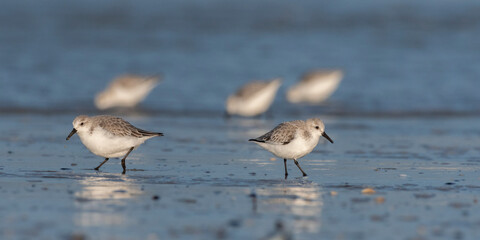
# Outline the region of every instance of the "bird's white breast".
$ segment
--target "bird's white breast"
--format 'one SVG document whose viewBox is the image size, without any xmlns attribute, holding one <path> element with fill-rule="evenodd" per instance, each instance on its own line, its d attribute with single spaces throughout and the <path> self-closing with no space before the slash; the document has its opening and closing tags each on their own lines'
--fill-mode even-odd
<svg viewBox="0 0 480 240">
<path fill-rule="evenodd" d="M 308 139 L 302 138 L 304 137 L 300 135 L 300 131 L 297 131 L 295 138 L 289 143 L 284 145 L 280 143 L 274 144 L 276 143 L 267 143 L 255 142 L 260 146 L 269 151 L 278 157 L 288 159 L 298 159 L 306 155 L 312 151 L 318 143 L 319 137 L 312 136 Z"/>
<path fill-rule="evenodd" d="M 95 103 L 98 108 L 103 109 L 114 107 L 133 107 L 146 98 L 146 97 L 150 92 L 156 85 L 156 81 L 152 80 L 148 80 L 143 82 L 136 85 L 126 87 L 121 85 L 116 85 L 101 93 L 101 97 L 97 97 Z"/>
<path fill-rule="evenodd" d="M 128 151 L 132 147 L 137 147 L 144 142 L 148 138 L 139 138 L 128 136 L 116 136 L 106 131 L 102 127 L 97 127 L 91 132 L 77 132 L 82 142 L 90 151 L 96 155 L 103 157 L 109 158 L 116 157 L 123 157 Z"/>
<path fill-rule="evenodd" d="M 287 98 L 290 102 L 294 103 L 303 102 L 303 101 L 313 103 L 318 103 L 324 101 L 331 96 L 338 86 L 341 80 L 341 78 L 335 74 L 331 74 L 330 76 L 314 81 L 307 83 L 301 83 L 289 89 L 287 93 Z"/>
<path fill-rule="evenodd" d="M 231 114 L 238 114 L 244 116 L 254 116 L 258 115 L 267 111 L 270 106 L 273 102 L 277 91 L 280 86 L 280 82 L 274 82 L 267 86 L 256 94 L 252 96 L 248 97 L 243 97 L 231 96 L 227 102 L 227 111 Z"/>
<path fill-rule="evenodd" d="M 145 82 L 143 83 L 138 85 L 134 87 L 128 88 L 122 88 L 118 87 L 113 90 L 112 91 L 113 98 L 117 103 L 117 105 L 129 107 L 132 107 L 136 105 L 146 97 L 150 91 L 154 88 L 155 84 L 156 83 Z"/>
</svg>

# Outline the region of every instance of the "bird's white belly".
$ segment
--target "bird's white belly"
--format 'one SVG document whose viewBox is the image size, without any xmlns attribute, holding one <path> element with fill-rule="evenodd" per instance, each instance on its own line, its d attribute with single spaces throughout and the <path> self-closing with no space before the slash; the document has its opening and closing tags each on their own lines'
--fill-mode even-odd
<svg viewBox="0 0 480 240">
<path fill-rule="evenodd" d="M 144 142 L 145 139 L 143 139 L 132 137 L 123 137 L 115 136 L 103 130 L 96 128 L 92 134 L 86 133 L 80 133 L 79 136 L 82 142 L 90 151 L 96 155 L 107 158 L 119 157 L 123 157 L 128 151 L 132 147 L 136 148 L 137 147 Z"/>
<path fill-rule="evenodd" d="M 129 93 L 133 91 L 126 91 L 122 89 L 120 90 L 116 90 L 112 96 L 111 101 L 113 106 L 130 107 L 132 107 L 138 104 L 141 100 L 141 99 L 138 95 Z"/>
<path fill-rule="evenodd" d="M 229 101 L 227 103 L 227 111 L 232 114 L 238 114 L 244 116 L 250 117 L 251 116 L 255 116 L 263 113 L 267 111 L 270 106 L 273 102 L 280 84 L 281 83 L 271 84 L 264 89 L 253 96 L 247 98 L 243 97 L 234 97 Z"/>
<path fill-rule="evenodd" d="M 291 142 L 285 145 L 281 144 L 277 144 L 261 143 L 257 142 L 258 145 L 269 151 L 278 157 L 288 159 L 298 159 L 306 155 L 312 151 L 318 143 L 318 139 L 311 138 L 308 142 L 301 138 L 296 138 Z"/>
<path fill-rule="evenodd" d="M 268 110 L 274 99 L 276 93 L 275 89 L 267 89 L 260 93 L 256 96 L 244 102 L 244 107 L 240 111 L 242 115 L 252 116 L 260 114 Z"/>
<path fill-rule="evenodd" d="M 318 103 L 324 101 L 330 97 L 337 88 L 341 80 L 341 79 L 335 76 L 331 76 L 320 81 L 304 84 L 300 84 L 290 89 L 287 93 L 287 97 L 289 101 L 296 103 L 304 101 L 312 103 Z"/>
<path fill-rule="evenodd" d="M 308 95 L 307 100 L 311 102 L 320 102 L 324 101 L 330 97 L 337 88 L 340 82 L 340 78 L 331 77 L 322 81 L 317 82 L 310 88 L 310 92 L 308 92 L 307 97 Z"/>
</svg>

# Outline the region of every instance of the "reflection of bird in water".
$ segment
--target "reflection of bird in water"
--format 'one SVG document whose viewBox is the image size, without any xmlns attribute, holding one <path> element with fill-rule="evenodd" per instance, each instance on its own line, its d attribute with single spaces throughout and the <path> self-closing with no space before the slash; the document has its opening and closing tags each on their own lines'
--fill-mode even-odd
<svg viewBox="0 0 480 240">
<path fill-rule="evenodd" d="M 145 99 L 152 89 L 158 85 L 159 79 L 158 77 L 145 77 L 133 75 L 126 75 L 117 78 L 113 80 L 105 90 L 97 95 L 95 99 L 95 104 L 97 108 L 102 110 L 114 107 L 133 107 Z"/>
<path fill-rule="evenodd" d="M 78 210 L 73 213 L 73 220 L 77 226 L 86 227 L 97 227 L 126 226 L 131 219 L 128 213 L 124 211 L 105 211 L 105 209 L 118 208 L 125 205 L 128 199 L 135 198 L 144 193 L 141 185 L 137 185 L 134 180 L 127 178 L 118 178 L 111 176 L 98 175 L 94 176 L 88 176 L 81 179 L 78 182 L 81 187 L 75 193 L 75 205 Z"/>
<path fill-rule="evenodd" d="M 251 192 L 253 193 L 249 194 L 250 199 L 251 197 L 252 203 L 252 209 L 253 213 L 256 213 L 257 211 L 257 196 L 255 192 Z"/>
<path fill-rule="evenodd" d="M 73 129 L 66 139 L 67 140 L 77 132 L 83 144 L 94 154 L 106 158 L 95 170 L 97 170 L 112 157 L 118 157 L 125 156 L 122 160 L 123 174 L 126 172 L 125 160 L 132 150 L 136 148 L 148 139 L 158 136 L 163 136 L 163 133 L 146 131 L 135 127 L 128 122 L 118 117 L 104 115 L 91 117 L 84 115 L 82 115 L 75 118 L 73 122 Z"/>
<path fill-rule="evenodd" d="M 260 239 L 263 240 L 293 240 L 292 233 L 286 230 L 284 225 L 282 221 L 278 220 L 275 224 L 275 230 L 263 238 Z"/>
<path fill-rule="evenodd" d="M 122 181 L 118 181 L 118 179 L 107 177 L 101 177 L 94 176 L 81 179 L 79 182 L 82 186 L 80 191 L 75 192 L 75 197 L 77 197 L 80 202 L 84 201 L 99 200 L 108 200 L 129 199 L 137 196 L 142 193 L 141 186 L 134 184 L 134 181 L 127 179 L 122 179 Z"/>
<path fill-rule="evenodd" d="M 277 92 L 281 84 L 281 79 L 274 79 L 270 81 L 255 81 L 248 83 L 240 88 L 236 93 L 228 97 L 226 104 L 226 108 L 227 114 L 232 115 L 238 115 L 247 117 L 256 116 L 266 112 L 273 102 Z"/>
<path fill-rule="evenodd" d="M 288 175 L 286 163 L 287 159 L 292 159 L 303 174 L 303 176 L 307 176 L 300 166 L 297 160 L 298 159 L 310 153 L 318 143 L 321 135 L 332 143 L 334 143 L 329 136 L 325 133 L 325 127 L 323 122 L 317 118 L 313 118 L 305 121 L 299 120 L 282 123 L 269 132 L 255 139 L 249 139 L 249 141 L 253 141 L 276 156 L 284 159 L 285 173 L 285 179 Z"/>
<path fill-rule="evenodd" d="M 315 104 L 320 103 L 324 101 L 331 96 L 338 86 L 342 79 L 343 75 L 342 71 L 338 70 L 319 70 L 307 74 L 303 76 L 301 80 L 294 86 L 290 88 L 287 92 L 287 98 L 289 102 L 296 103 L 305 102 Z"/>
</svg>

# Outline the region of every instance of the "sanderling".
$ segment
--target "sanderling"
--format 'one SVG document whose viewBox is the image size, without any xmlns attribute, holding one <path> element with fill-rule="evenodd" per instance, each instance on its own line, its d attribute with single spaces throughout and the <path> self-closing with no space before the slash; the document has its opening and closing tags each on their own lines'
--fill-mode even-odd
<svg viewBox="0 0 480 240">
<path fill-rule="evenodd" d="M 255 116 L 263 113 L 268 110 L 268 109 L 273 102 L 276 94 L 281 84 L 281 79 L 274 79 L 270 81 L 256 81 L 250 82 L 245 85 L 239 89 L 236 93 L 228 97 L 226 104 L 226 108 L 227 114 L 235 114 L 248 117 Z"/>
<path fill-rule="evenodd" d="M 285 173 L 285 179 L 288 175 L 286 163 L 287 159 L 292 159 L 303 174 L 303 176 L 307 176 L 300 166 L 297 160 L 298 159 L 306 155 L 312 151 L 318 143 L 321 135 L 332 143 L 334 142 L 324 131 L 325 127 L 323 122 L 317 118 L 313 118 L 305 121 L 299 120 L 281 123 L 272 130 L 265 134 L 255 139 L 249 139 L 249 141 L 253 141 L 276 156 L 284 159 Z"/>
<path fill-rule="evenodd" d="M 126 75 L 114 79 L 104 91 L 98 94 L 95 98 L 95 104 L 97 108 L 103 110 L 108 108 L 117 107 L 132 107 L 136 106 L 139 102 L 143 101 L 152 89 L 158 85 L 159 79 L 158 77 L 146 77 L 131 75 Z"/>
<path fill-rule="evenodd" d="M 77 132 L 83 144 L 94 154 L 106 158 L 95 170 L 99 170 L 99 168 L 111 158 L 124 156 L 121 162 L 123 169 L 122 175 L 126 172 L 125 160 L 132 150 L 133 150 L 143 143 L 148 139 L 158 136 L 163 136 L 163 133 L 146 131 L 135 127 L 128 122 L 118 117 L 103 115 L 90 117 L 85 115 L 80 115 L 75 118 L 73 122 L 73 129 L 65 140 L 68 140 Z"/>
<path fill-rule="evenodd" d="M 337 88 L 342 79 L 343 75 L 342 71 L 338 70 L 319 70 L 307 74 L 303 76 L 301 80 L 294 86 L 290 88 L 287 92 L 287 100 L 293 103 L 297 103 L 304 102 L 315 104 L 320 103 L 330 97 Z"/>
</svg>

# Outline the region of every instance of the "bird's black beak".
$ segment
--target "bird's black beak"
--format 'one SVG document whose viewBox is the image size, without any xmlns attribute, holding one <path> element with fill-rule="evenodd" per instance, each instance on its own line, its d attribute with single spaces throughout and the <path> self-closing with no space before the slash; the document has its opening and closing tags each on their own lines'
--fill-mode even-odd
<svg viewBox="0 0 480 240">
<path fill-rule="evenodd" d="M 69 140 L 71 137 L 72 136 L 78 131 L 74 128 L 73 129 L 70 133 L 66 139 L 67 140 Z"/>
<path fill-rule="evenodd" d="M 333 144 L 334 143 L 332 139 L 324 132 L 322 134 L 323 138 L 324 137 Z"/>
</svg>

